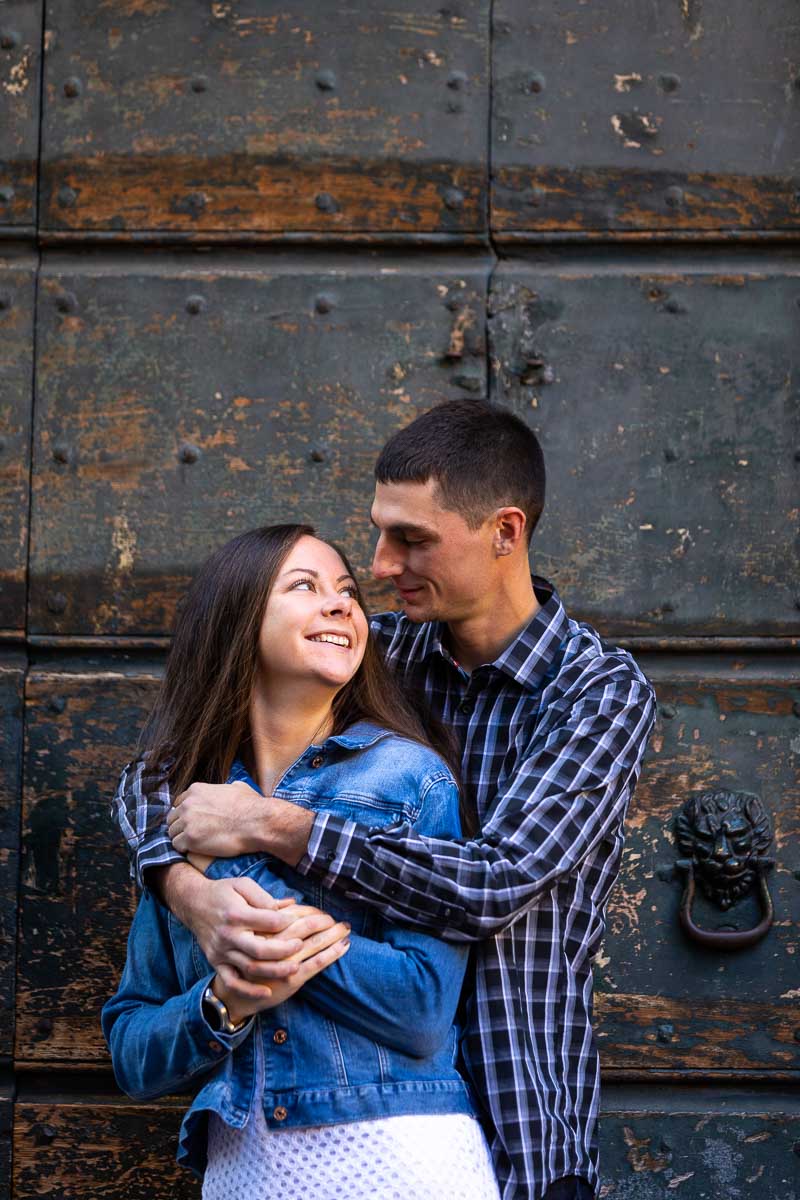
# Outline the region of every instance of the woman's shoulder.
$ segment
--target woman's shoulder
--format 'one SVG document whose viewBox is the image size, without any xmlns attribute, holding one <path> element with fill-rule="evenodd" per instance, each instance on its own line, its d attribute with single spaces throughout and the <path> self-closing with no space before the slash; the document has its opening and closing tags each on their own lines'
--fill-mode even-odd
<svg viewBox="0 0 800 1200">
<path fill-rule="evenodd" d="M 439 754 L 431 747 L 367 720 L 361 720 L 341 733 L 330 737 L 326 744 L 335 744 L 352 753 L 349 757 L 353 767 L 359 766 L 366 771 L 389 768 L 396 779 L 399 774 L 413 776 L 417 783 L 430 783 L 441 780 L 455 782 L 451 770 Z"/>
</svg>

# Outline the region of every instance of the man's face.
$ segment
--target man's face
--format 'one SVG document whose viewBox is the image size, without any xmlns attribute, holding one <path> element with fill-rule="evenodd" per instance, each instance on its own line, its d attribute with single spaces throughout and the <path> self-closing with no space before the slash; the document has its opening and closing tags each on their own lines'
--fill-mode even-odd
<svg viewBox="0 0 800 1200">
<path fill-rule="evenodd" d="M 491 595 L 497 560 L 493 551 L 494 522 L 492 515 L 477 530 L 472 530 L 459 513 L 440 507 L 435 481 L 423 483 L 377 483 L 370 519 L 379 532 L 372 567 L 376 579 L 390 579 L 394 582 L 406 613 L 411 620 L 420 622 L 428 620 L 461 621 L 482 615 Z"/>
</svg>

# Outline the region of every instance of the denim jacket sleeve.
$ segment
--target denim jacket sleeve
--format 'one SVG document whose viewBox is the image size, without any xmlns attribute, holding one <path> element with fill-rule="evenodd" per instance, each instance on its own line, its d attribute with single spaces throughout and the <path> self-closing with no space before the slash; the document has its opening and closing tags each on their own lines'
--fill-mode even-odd
<svg viewBox="0 0 800 1200">
<path fill-rule="evenodd" d="M 195 1077 L 211 1070 L 250 1033 L 252 1022 L 235 1035 L 226 1035 L 213 1030 L 203 1016 L 201 1000 L 204 990 L 214 977 L 212 971 L 186 991 L 177 971 L 168 925 L 169 914 L 152 896 L 145 894 L 141 899 L 129 934 L 126 965 L 116 994 L 104 1006 L 101 1016 L 102 1028 L 111 1053 L 115 1076 L 121 1089 L 135 1099 L 148 1099 L 166 1093 L 184 1090 L 191 1085 Z"/>
<path fill-rule="evenodd" d="M 381 940 L 351 934 L 349 953 L 304 985 L 303 996 L 326 1015 L 410 1056 L 424 1057 L 431 1054 L 445 1041 L 455 1016 L 468 956 L 468 946 L 445 942 L 431 934 L 418 932 L 403 926 L 385 923 Z M 441 779 L 429 785 L 415 829 L 424 835 L 459 836 L 458 793 L 453 780 Z"/>
</svg>

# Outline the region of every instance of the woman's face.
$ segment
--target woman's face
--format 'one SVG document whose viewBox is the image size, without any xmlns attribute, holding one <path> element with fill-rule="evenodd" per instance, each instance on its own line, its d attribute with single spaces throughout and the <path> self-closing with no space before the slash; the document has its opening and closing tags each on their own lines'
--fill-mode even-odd
<svg viewBox="0 0 800 1200">
<path fill-rule="evenodd" d="M 368 638 L 368 621 L 356 598 L 355 582 L 336 551 L 315 537 L 304 536 L 296 544 L 279 569 L 268 599 L 259 638 L 260 671 L 268 682 L 305 680 L 324 684 L 337 691 L 352 678 L 362 661 Z"/>
</svg>

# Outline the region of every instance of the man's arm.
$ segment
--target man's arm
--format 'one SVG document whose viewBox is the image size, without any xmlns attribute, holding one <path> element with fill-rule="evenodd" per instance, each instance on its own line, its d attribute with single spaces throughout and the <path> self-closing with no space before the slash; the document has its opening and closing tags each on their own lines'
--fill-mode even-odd
<svg viewBox="0 0 800 1200">
<path fill-rule="evenodd" d="M 250 846 L 276 855 L 311 876 L 378 910 L 388 919 L 435 931 L 449 941 L 476 941 L 499 932 L 608 841 L 612 847 L 621 836 L 626 805 L 636 780 L 654 716 L 654 693 L 647 683 L 630 676 L 598 683 L 578 699 L 559 724 L 532 740 L 520 765 L 492 806 L 480 838 L 465 842 L 420 836 L 407 824 L 372 830 L 329 814 L 312 815 L 274 797 L 266 801 L 268 807 Z M 200 824 L 208 831 L 215 823 L 223 839 L 222 820 L 213 814 L 220 801 L 203 794 L 203 784 L 185 794 L 190 803 L 173 814 L 171 831 L 179 849 L 193 849 L 193 805 Z"/>
<path fill-rule="evenodd" d="M 141 887 L 151 887 L 165 906 L 195 935 L 208 960 L 217 969 L 229 967 L 238 974 L 241 1001 L 255 997 L 259 985 L 292 977 L 299 967 L 290 957 L 297 954 L 306 939 L 333 926 L 333 919 L 322 911 L 306 912 L 300 919 L 292 909 L 280 907 L 270 895 L 250 879 L 210 879 L 190 865 L 179 851 L 174 849 L 165 826 L 171 802 L 170 788 L 162 776 L 153 773 L 144 760 L 138 760 L 123 769 L 111 809 L 119 824 L 131 856 L 131 870 Z"/>
</svg>

